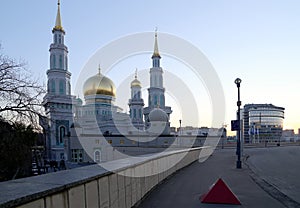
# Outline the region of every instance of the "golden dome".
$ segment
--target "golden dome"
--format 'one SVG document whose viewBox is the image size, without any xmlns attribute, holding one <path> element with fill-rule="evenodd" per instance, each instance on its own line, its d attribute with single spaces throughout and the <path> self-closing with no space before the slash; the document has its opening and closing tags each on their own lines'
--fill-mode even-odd
<svg viewBox="0 0 300 208">
<path fill-rule="evenodd" d="M 137 70 L 136 68 L 135 74 L 135 78 L 131 83 L 131 87 L 136 87 L 136 86 L 141 88 L 142 87 L 141 83 L 137 78 Z"/>
<path fill-rule="evenodd" d="M 141 87 L 141 82 L 139 80 L 135 79 L 131 82 L 131 87 L 135 87 L 136 86 Z"/>
<path fill-rule="evenodd" d="M 115 97 L 116 93 L 116 88 L 112 80 L 111 80 L 105 76 L 103 76 L 99 71 L 99 73 L 93 76 L 86 80 L 83 86 L 83 88 L 84 96 L 91 95 L 107 95 Z"/>
</svg>

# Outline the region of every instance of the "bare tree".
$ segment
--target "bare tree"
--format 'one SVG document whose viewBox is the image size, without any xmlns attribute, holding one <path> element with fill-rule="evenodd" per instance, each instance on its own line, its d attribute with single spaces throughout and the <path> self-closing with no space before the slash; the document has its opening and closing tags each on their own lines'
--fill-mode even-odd
<svg viewBox="0 0 300 208">
<path fill-rule="evenodd" d="M 22 62 L 18 62 L 11 58 L 3 54 L 0 46 L 0 116 L 6 119 L 14 121 L 29 122 L 33 125 L 37 127 L 39 117 L 42 116 L 42 112 L 41 99 L 45 92 L 45 88 L 39 83 L 37 79 L 34 79 L 31 73 L 25 68 L 25 64 Z"/>
</svg>

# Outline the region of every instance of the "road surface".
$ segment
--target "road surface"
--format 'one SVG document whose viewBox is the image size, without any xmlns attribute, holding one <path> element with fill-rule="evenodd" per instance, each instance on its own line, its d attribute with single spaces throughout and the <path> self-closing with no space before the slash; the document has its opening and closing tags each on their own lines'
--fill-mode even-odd
<svg viewBox="0 0 300 208">
<path fill-rule="evenodd" d="M 228 149 L 216 150 L 205 162 L 199 163 L 198 161 L 179 171 L 156 188 L 140 203 L 138 207 L 142 208 L 179 207 L 194 208 L 204 207 L 252 207 L 259 208 L 270 207 L 274 208 L 289 207 L 300 207 L 300 182 L 299 178 L 300 151 L 300 147 L 280 147 L 258 148 L 251 148 L 243 150 L 245 155 L 242 169 L 235 169 L 236 160 L 235 149 Z M 238 198 L 242 205 L 228 205 L 206 204 L 200 202 L 199 197 L 208 191 L 211 186 L 219 179 L 221 177 Z"/>
</svg>

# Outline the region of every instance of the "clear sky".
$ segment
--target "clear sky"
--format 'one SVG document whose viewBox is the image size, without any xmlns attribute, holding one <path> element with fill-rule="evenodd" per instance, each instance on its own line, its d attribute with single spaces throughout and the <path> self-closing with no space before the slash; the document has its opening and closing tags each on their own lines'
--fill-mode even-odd
<svg viewBox="0 0 300 208">
<path fill-rule="evenodd" d="M 300 128 L 299 90 L 300 86 L 300 1 L 296 0 L 212 0 L 208 1 L 200 0 L 177 1 L 173 0 L 158 0 L 146 1 L 138 0 L 126 1 L 122 0 L 110 1 L 88 0 L 89 1 L 61 0 L 62 25 L 66 31 L 65 43 L 69 49 L 69 68 L 72 73 L 72 84 L 73 89 L 80 72 L 88 60 L 97 50 L 110 42 L 126 35 L 143 32 L 152 32 L 157 26 L 159 32 L 172 34 L 188 41 L 202 51 L 213 66 L 217 73 L 222 84 L 226 101 L 226 113 L 224 123 L 229 124 L 235 117 L 237 94 L 237 89 L 234 80 L 238 77 L 242 78 L 241 89 L 241 96 L 242 104 L 253 103 L 269 103 L 286 108 L 284 125 L 285 129 Z M 57 8 L 57 0 L 45 0 L 41 1 L 33 0 L 10 0 L 1 2 L 1 30 L 0 41 L 4 53 L 16 59 L 20 58 L 26 61 L 29 69 L 46 84 L 46 77 L 45 73 L 49 66 L 49 46 L 52 40 L 52 35 L 51 31 L 54 26 Z M 200 92 L 201 98 L 194 98 L 200 103 L 209 103 L 201 106 L 199 113 L 200 121 L 195 124 L 183 119 L 183 125 L 210 126 L 210 116 L 209 95 Z M 148 56 L 138 57 L 119 63 L 119 67 L 127 68 L 132 75 L 135 67 L 146 69 L 151 66 L 150 53 Z M 162 62 L 164 69 L 176 74 L 180 70 L 185 68 L 181 63 L 163 57 Z M 180 113 L 175 111 L 179 110 L 175 106 L 171 126 L 179 126 Z M 118 85 L 117 69 L 113 72 L 108 76 Z M 187 85 L 190 78 L 184 78 Z M 167 99 L 167 104 L 174 101 Z"/>
</svg>

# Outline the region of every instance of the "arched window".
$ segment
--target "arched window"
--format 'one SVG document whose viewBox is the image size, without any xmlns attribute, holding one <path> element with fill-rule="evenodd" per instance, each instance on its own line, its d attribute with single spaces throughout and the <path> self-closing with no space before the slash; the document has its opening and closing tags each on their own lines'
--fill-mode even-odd
<svg viewBox="0 0 300 208">
<path fill-rule="evenodd" d="M 57 34 L 55 34 L 54 37 L 54 43 L 57 43 L 58 41 Z"/>
<path fill-rule="evenodd" d="M 133 118 L 136 118 L 136 109 L 133 109 L 133 115 L 134 113 Z"/>
<path fill-rule="evenodd" d="M 97 163 L 101 162 L 101 154 L 100 150 L 96 150 L 94 153 L 94 161 Z"/>
<path fill-rule="evenodd" d="M 59 55 L 59 68 L 62 69 L 63 69 L 63 56 L 61 55 Z"/>
<path fill-rule="evenodd" d="M 51 89 L 50 91 L 53 93 L 55 93 L 55 80 L 52 80 L 50 81 Z"/>
<path fill-rule="evenodd" d="M 61 80 L 59 82 L 59 94 L 64 94 L 64 82 L 65 81 Z"/>
<path fill-rule="evenodd" d="M 71 85 L 69 81 L 68 82 L 68 95 L 72 94 L 71 93 Z"/>
<path fill-rule="evenodd" d="M 139 117 L 141 120 L 142 116 L 142 112 L 140 108 L 139 110 Z"/>
<path fill-rule="evenodd" d="M 156 94 L 154 97 L 154 105 L 157 106 L 158 104 L 158 98 Z"/>
<path fill-rule="evenodd" d="M 50 63 L 50 68 L 54 68 L 55 70 L 56 66 L 56 57 L 53 53 L 51 56 L 51 63 L 50 61 L 51 65 Z"/>
<path fill-rule="evenodd" d="M 62 44 L 61 35 L 60 33 L 58 39 L 59 44 Z"/>
<path fill-rule="evenodd" d="M 64 126 L 61 126 L 59 129 L 59 144 L 63 144 L 65 142 L 63 141 L 66 134 L 65 135 L 66 131 Z"/>
<path fill-rule="evenodd" d="M 50 69 L 54 68 L 53 67 L 53 54 L 51 54 L 50 57 Z"/>
<path fill-rule="evenodd" d="M 68 59 L 66 55 L 65 60 L 65 70 L 68 70 Z"/>
<path fill-rule="evenodd" d="M 160 98 L 160 106 L 164 106 L 164 95 L 161 95 Z"/>
</svg>

